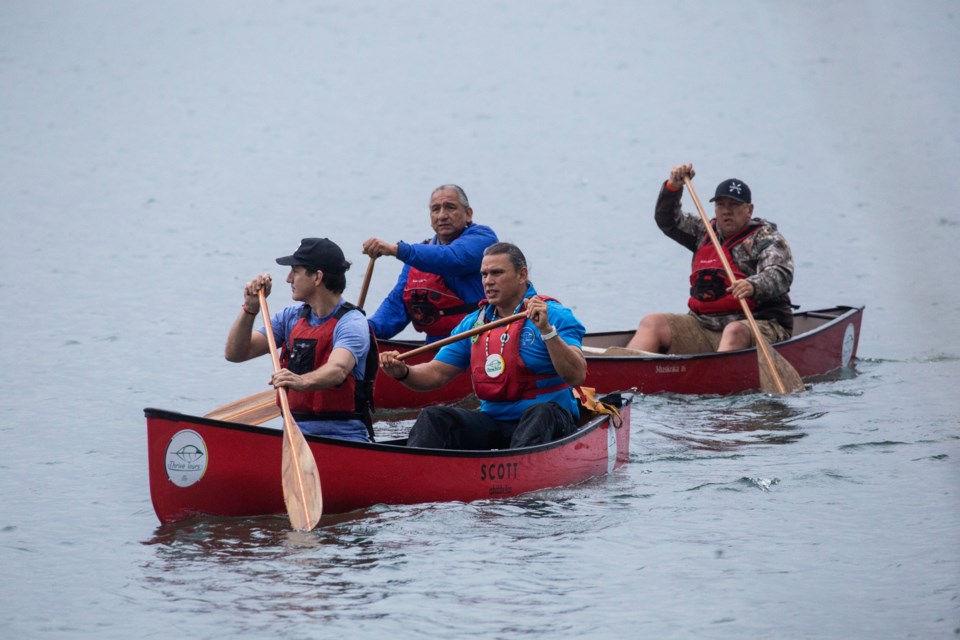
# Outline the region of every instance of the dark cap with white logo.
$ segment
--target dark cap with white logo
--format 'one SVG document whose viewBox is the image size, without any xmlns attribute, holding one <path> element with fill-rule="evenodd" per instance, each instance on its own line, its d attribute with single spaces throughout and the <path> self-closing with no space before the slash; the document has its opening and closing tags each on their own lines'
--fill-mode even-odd
<svg viewBox="0 0 960 640">
<path fill-rule="evenodd" d="M 741 180 L 732 178 L 723 181 L 717 186 L 715 196 L 709 200 L 712 202 L 720 198 L 729 198 L 744 203 L 751 203 L 751 191 L 747 184 Z"/>
</svg>

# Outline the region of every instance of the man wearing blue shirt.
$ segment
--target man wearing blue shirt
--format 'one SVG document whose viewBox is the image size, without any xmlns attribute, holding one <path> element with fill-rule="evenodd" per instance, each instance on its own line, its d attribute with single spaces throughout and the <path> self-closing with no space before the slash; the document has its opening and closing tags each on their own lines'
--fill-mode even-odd
<svg viewBox="0 0 960 640">
<path fill-rule="evenodd" d="M 473 212 L 463 188 L 449 183 L 436 188 L 431 195 L 429 206 L 431 225 L 436 235 L 420 244 L 393 243 L 377 238 L 370 238 L 363 245 L 363 252 L 374 258 L 387 255 L 395 256 L 405 264 L 394 288 L 369 320 L 376 336 L 385 339 L 392 338 L 411 323 L 417 331 L 424 333 L 427 343 L 446 337 L 467 313 L 474 311 L 483 294 L 479 271 L 484 249 L 498 240 L 491 227 L 472 223 Z"/>
<path fill-rule="evenodd" d="M 480 271 L 486 299 L 481 308 L 466 317 L 452 332 L 457 334 L 494 320 L 525 312 L 525 318 L 443 347 L 432 361 L 410 367 L 399 359 L 397 351 L 381 353 L 379 361 L 384 372 L 415 391 L 427 391 L 441 387 L 468 370 L 481 404 L 479 411 L 443 406 L 430 407 L 422 411 L 408 436 L 408 447 L 459 449 L 488 449 L 526 446 L 548 442 L 575 432 L 579 409 L 571 388 L 583 383 L 586 376 L 586 362 L 581 349 L 585 329 L 569 309 L 552 299 L 540 296 L 529 281 L 526 261 L 520 249 L 510 243 L 496 243 L 485 250 Z"/>
<path fill-rule="evenodd" d="M 304 238 L 294 254 L 276 259 L 278 264 L 291 267 L 285 282 L 290 283 L 292 299 L 302 304 L 287 307 L 272 317 L 271 322 L 276 344 L 281 345 L 281 370 L 274 373 L 271 379 L 272 386 L 286 388 L 291 411 L 296 422 L 304 433 L 357 441 L 370 441 L 372 432 L 371 409 L 373 383 L 376 373 L 376 351 L 375 340 L 362 312 L 353 305 L 344 301 L 341 296 L 346 284 L 345 273 L 350 266 L 339 246 L 325 238 Z M 253 323 L 260 310 L 258 292 L 271 293 L 270 274 L 262 274 L 245 284 L 243 306 L 228 335 L 224 356 L 230 362 L 241 362 L 269 353 L 269 346 L 264 327 L 254 332 Z"/>
</svg>

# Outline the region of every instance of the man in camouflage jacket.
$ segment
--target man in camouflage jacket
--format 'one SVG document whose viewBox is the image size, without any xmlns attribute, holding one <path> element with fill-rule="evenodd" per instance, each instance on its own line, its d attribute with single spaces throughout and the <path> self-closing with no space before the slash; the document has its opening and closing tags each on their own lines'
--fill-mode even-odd
<svg viewBox="0 0 960 640">
<path fill-rule="evenodd" d="M 711 222 L 738 280 L 731 286 L 699 215 L 681 212 L 684 178 L 692 178 L 695 174 L 691 163 L 673 167 L 658 196 L 655 212 L 656 223 L 663 233 L 694 253 L 689 314 L 654 313 L 644 317 L 627 347 L 646 351 L 674 353 L 693 353 L 742 349 L 753 345 L 752 335 L 737 299 L 747 299 L 762 334 L 771 343 L 788 339 L 792 331 L 792 309 L 788 294 L 793 278 L 793 261 L 790 248 L 774 223 L 753 216 L 754 207 L 749 187 L 741 180 L 729 179 L 720 183 L 711 202 L 715 202 L 715 219 Z"/>
</svg>

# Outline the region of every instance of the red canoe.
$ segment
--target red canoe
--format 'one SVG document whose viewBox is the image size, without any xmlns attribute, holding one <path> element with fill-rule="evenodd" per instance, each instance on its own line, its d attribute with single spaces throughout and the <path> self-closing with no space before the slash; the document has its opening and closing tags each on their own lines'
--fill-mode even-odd
<svg viewBox="0 0 960 640">
<path fill-rule="evenodd" d="M 759 369 L 756 348 L 730 352 L 687 355 L 666 355 L 652 354 L 624 355 L 623 347 L 633 335 L 633 331 L 586 334 L 583 343 L 588 365 L 586 385 L 605 393 L 617 390 L 634 390 L 648 394 L 664 392 L 683 394 L 714 394 L 723 395 L 759 389 Z M 791 364 L 802 378 L 820 376 L 851 366 L 856 356 L 859 341 L 863 307 L 839 307 L 794 313 L 794 338 L 773 345 L 777 352 Z"/>
<path fill-rule="evenodd" d="M 623 355 L 623 347 L 633 335 L 632 331 L 588 333 L 583 342 L 588 368 L 586 384 L 601 393 L 634 390 L 644 393 L 713 394 L 723 395 L 759 389 L 759 371 L 755 349 L 718 354 L 670 355 L 647 354 Z M 851 366 L 856 357 L 859 341 L 863 307 L 837 307 L 794 313 L 795 335 L 789 340 L 773 345 L 804 379 L 820 376 Z M 461 375 L 439 390 L 421 393 L 413 392 L 394 379 L 379 373 L 375 388 L 375 404 L 378 410 L 417 409 L 427 406 L 475 400 L 469 376 Z M 205 417 L 253 424 L 260 424 L 279 415 L 274 392 L 268 389 L 210 413 Z M 422 346 L 423 342 L 379 340 L 380 351 L 392 350 L 405 351 Z M 432 351 L 407 360 L 411 364 L 428 361 L 434 357 Z"/>
<path fill-rule="evenodd" d="M 618 394 L 601 399 L 620 408 L 621 426 L 612 425 L 607 415 L 591 418 L 572 436 L 544 445 L 515 449 L 485 451 L 456 451 L 406 448 L 404 439 L 372 443 L 359 443 L 305 435 L 319 468 L 325 514 L 343 513 L 377 504 L 409 504 L 446 501 L 466 501 L 509 497 L 542 489 L 573 484 L 611 472 L 628 460 L 631 394 Z M 282 430 L 241 424 L 147 408 L 146 412 L 150 487 L 153 505 L 161 523 L 175 522 L 199 515 L 240 517 L 286 513 L 281 482 Z"/>
</svg>

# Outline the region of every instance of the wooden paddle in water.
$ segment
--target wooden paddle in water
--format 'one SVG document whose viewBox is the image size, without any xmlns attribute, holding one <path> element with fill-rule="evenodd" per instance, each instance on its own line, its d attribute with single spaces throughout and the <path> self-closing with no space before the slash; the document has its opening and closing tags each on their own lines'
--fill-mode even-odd
<svg viewBox="0 0 960 640">
<path fill-rule="evenodd" d="M 366 297 L 371 279 L 375 261 L 377 256 L 372 256 L 368 264 L 356 306 L 363 310 Z"/>
<path fill-rule="evenodd" d="M 279 386 L 276 390 L 279 395 L 284 422 L 282 458 L 282 482 L 284 499 L 293 528 L 303 531 L 312 530 L 318 523 L 322 513 L 322 497 L 318 469 L 313 455 L 299 427 L 294 420 L 290 408 L 285 388 Z M 258 294 L 271 356 L 275 373 L 281 369 L 269 312 L 264 291 L 260 290 Z"/>
<path fill-rule="evenodd" d="M 776 352 L 762 335 L 746 300 L 741 298 L 739 301 L 757 346 L 761 392 L 785 394 L 803 391 L 804 385 L 799 375 L 792 365 Z M 689 191 L 712 243 L 722 262 L 731 285 L 737 281 L 719 241 L 688 177 L 684 177 L 684 183 Z"/>
<path fill-rule="evenodd" d="M 444 346 L 461 340 L 493 329 L 526 317 L 526 312 L 521 312 L 468 330 L 411 350 L 398 355 L 397 359 L 402 360 L 434 350 Z"/>
</svg>

